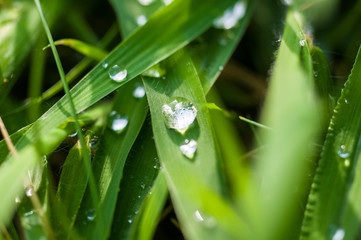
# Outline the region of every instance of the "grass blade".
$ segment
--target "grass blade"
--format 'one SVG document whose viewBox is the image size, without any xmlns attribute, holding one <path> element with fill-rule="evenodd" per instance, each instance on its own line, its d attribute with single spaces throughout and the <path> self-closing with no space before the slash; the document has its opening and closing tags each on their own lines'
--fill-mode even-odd
<svg viewBox="0 0 361 240">
<path fill-rule="evenodd" d="M 314 179 L 305 214 L 302 229 L 302 235 L 301 239 L 330 239 L 342 235 L 342 239 L 354 239 L 359 233 L 361 210 L 359 202 L 360 193 L 360 141 L 361 127 L 360 123 L 361 109 L 359 98 L 361 92 L 361 88 L 359 82 L 361 78 L 361 73 L 360 68 L 361 60 L 360 49 L 353 68 L 339 99 L 330 123 L 321 156 Z"/>
</svg>

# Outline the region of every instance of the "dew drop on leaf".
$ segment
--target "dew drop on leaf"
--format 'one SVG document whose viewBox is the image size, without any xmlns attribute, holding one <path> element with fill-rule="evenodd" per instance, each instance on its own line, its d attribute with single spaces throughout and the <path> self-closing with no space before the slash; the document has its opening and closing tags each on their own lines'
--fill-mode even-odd
<svg viewBox="0 0 361 240">
<path fill-rule="evenodd" d="M 33 191 L 32 187 L 27 187 L 26 191 L 26 195 L 27 197 L 31 197 L 33 195 Z"/>
<path fill-rule="evenodd" d="M 198 145 L 196 141 L 194 140 L 185 140 L 185 144 L 180 146 L 180 149 L 183 154 L 184 155 L 188 158 L 192 160 L 197 149 L 197 145 Z"/>
<path fill-rule="evenodd" d="M 108 66 L 108 64 L 105 60 L 102 64 L 102 67 L 106 69 Z"/>
<path fill-rule="evenodd" d="M 174 129 L 182 134 L 185 133 L 196 118 L 197 114 L 197 110 L 191 102 L 187 99 L 178 97 L 179 98 L 172 98 L 169 103 L 162 105 L 162 112 L 166 126 L 171 129 Z"/>
<path fill-rule="evenodd" d="M 111 79 L 117 82 L 120 82 L 126 79 L 127 74 L 127 70 L 123 67 L 116 65 L 115 65 L 108 70 L 109 76 Z"/>
<path fill-rule="evenodd" d="M 232 7 L 226 10 L 223 15 L 215 20 L 213 24 L 215 28 L 220 29 L 230 29 L 236 26 L 240 20 L 244 17 L 246 10 L 246 3 L 241 1 L 239 1 Z"/>
<path fill-rule="evenodd" d="M 141 16 L 138 16 L 136 20 L 138 25 L 140 26 L 144 25 L 147 21 L 147 18 L 143 15 L 139 15 Z"/>
<path fill-rule="evenodd" d="M 343 229 L 339 228 L 339 230 L 338 228 L 334 234 L 333 233 L 332 240 L 343 240 L 345 235 L 345 231 Z"/>
<path fill-rule="evenodd" d="M 86 211 L 86 217 L 88 221 L 93 221 L 95 218 L 95 210 L 94 209 L 90 209 Z"/>
<path fill-rule="evenodd" d="M 123 132 L 126 128 L 128 124 L 128 117 L 124 116 L 123 116 L 115 111 L 113 111 L 109 114 L 107 126 L 116 133 L 119 134 Z"/>
<path fill-rule="evenodd" d="M 337 151 L 339 157 L 345 159 L 345 158 L 349 158 L 350 157 L 350 153 L 346 150 L 346 146 L 345 145 L 341 145 L 339 151 L 338 149 L 338 153 Z"/>
<path fill-rule="evenodd" d="M 133 92 L 133 97 L 138 98 L 143 98 L 145 95 L 145 90 L 143 86 L 137 86 Z"/>
</svg>

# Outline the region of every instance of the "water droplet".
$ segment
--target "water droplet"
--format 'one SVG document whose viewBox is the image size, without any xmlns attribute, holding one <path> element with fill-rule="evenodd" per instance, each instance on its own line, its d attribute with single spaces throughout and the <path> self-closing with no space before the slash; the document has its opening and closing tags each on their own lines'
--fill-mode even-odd
<svg viewBox="0 0 361 240">
<path fill-rule="evenodd" d="M 347 158 L 344 162 L 344 166 L 347 167 L 351 166 L 350 165 L 350 160 L 348 159 Z"/>
<path fill-rule="evenodd" d="M 89 143 L 89 147 L 91 148 L 95 148 L 97 146 L 98 142 L 98 136 L 94 136 L 90 139 Z"/>
<path fill-rule="evenodd" d="M 15 203 L 20 203 L 21 201 L 19 197 L 16 197 L 15 199 Z"/>
<path fill-rule="evenodd" d="M 123 67 L 117 66 L 119 65 L 115 65 L 109 69 L 108 72 L 111 79 L 117 82 L 121 82 L 122 81 L 126 78 L 127 74 L 127 70 Z"/>
<path fill-rule="evenodd" d="M 136 216 L 139 212 L 139 210 L 136 210 L 134 213 Z"/>
<path fill-rule="evenodd" d="M 143 76 L 157 78 L 163 77 L 164 76 L 166 72 L 164 68 L 163 68 L 159 66 L 161 65 L 157 64 L 155 65 L 154 65 L 145 71 L 141 74 Z"/>
<path fill-rule="evenodd" d="M 125 117 L 121 115 L 115 111 L 112 111 L 109 116 L 108 119 L 108 124 L 107 122 L 108 127 L 118 134 L 122 133 L 124 131 L 128 124 L 128 117 L 125 116 Z"/>
<path fill-rule="evenodd" d="M 78 133 L 76 132 L 72 133 L 68 136 L 71 137 L 76 137 Z"/>
<path fill-rule="evenodd" d="M 288 6 L 292 5 L 293 1 L 294 0 L 282 0 L 282 3 L 287 6 Z"/>
<path fill-rule="evenodd" d="M 138 195 L 139 200 L 141 197 L 141 195 Z"/>
<path fill-rule="evenodd" d="M 27 187 L 26 190 L 26 195 L 27 197 L 31 197 L 33 194 L 33 188 L 31 187 Z"/>
<path fill-rule="evenodd" d="M 236 26 L 240 19 L 244 18 L 246 7 L 246 3 L 244 2 L 237 2 L 234 6 L 226 10 L 223 15 L 215 20 L 213 24 L 215 28 L 222 29 L 230 29 Z"/>
<path fill-rule="evenodd" d="M 139 16 L 138 16 L 136 20 L 138 25 L 140 26 L 144 25 L 147 21 L 147 19 L 145 15 L 141 15 Z"/>
<path fill-rule="evenodd" d="M 130 218 L 128 220 L 129 225 L 130 224 L 134 221 Z"/>
<path fill-rule="evenodd" d="M 32 210 L 23 214 L 24 217 L 28 217 L 34 214 L 34 210 Z"/>
<path fill-rule="evenodd" d="M 188 141 L 190 140 L 185 140 L 185 144 L 180 146 L 180 149 L 183 154 L 190 159 L 193 159 L 195 153 L 197 149 L 197 142 L 194 140 Z"/>
<path fill-rule="evenodd" d="M 155 1 L 153 0 L 138 0 L 138 1 L 141 5 L 146 6 L 151 4 Z"/>
<path fill-rule="evenodd" d="M 92 221 L 94 220 L 96 215 L 95 213 L 96 213 L 94 209 L 90 209 L 86 211 L 86 217 L 88 221 Z"/>
<path fill-rule="evenodd" d="M 102 67 L 106 69 L 108 67 L 108 63 L 104 61 L 102 64 Z"/>
<path fill-rule="evenodd" d="M 193 216 L 194 216 L 195 220 L 199 222 L 203 222 L 204 220 L 204 219 L 200 213 L 199 210 L 196 210 Z"/>
<path fill-rule="evenodd" d="M 346 99 L 344 100 L 345 104 L 348 104 L 348 100 Z"/>
<path fill-rule="evenodd" d="M 143 98 L 145 95 L 145 90 L 143 86 L 137 86 L 133 92 L 133 96 L 136 98 Z"/>
<path fill-rule="evenodd" d="M 172 98 L 174 99 L 170 99 L 170 103 L 162 105 L 162 111 L 166 126 L 171 129 L 175 129 L 176 130 L 182 134 L 184 134 L 192 123 L 193 123 L 196 118 L 197 114 L 197 110 L 191 102 L 184 98 Z"/>
<path fill-rule="evenodd" d="M 346 152 L 346 147 L 345 145 L 341 145 L 340 148 L 337 153 L 338 153 L 339 157 L 342 158 L 349 158 L 350 156 L 350 154 L 347 150 Z"/>
<path fill-rule="evenodd" d="M 163 0 L 163 3 L 166 5 L 168 5 L 174 1 L 172 0 Z"/>
<path fill-rule="evenodd" d="M 345 235 L 345 231 L 342 229 L 337 229 L 335 233 L 332 237 L 332 240 L 343 240 Z"/>
<path fill-rule="evenodd" d="M 222 66 L 221 66 L 219 67 L 219 71 L 221 71 L 225 68 Z"/>
<path fill-rule="evenodd" d="M 300 40 L 299 42 L 300 46 L 303 46 L 301 47 L 305 46 L 306 42 L 306 40 L 302 39 L 304 40 Z"/>
<path fill-rule="evenodd" d="M 143 183 L 139 186 L 143 189 L 145 189 L 145 183 Z"/>
</svg>

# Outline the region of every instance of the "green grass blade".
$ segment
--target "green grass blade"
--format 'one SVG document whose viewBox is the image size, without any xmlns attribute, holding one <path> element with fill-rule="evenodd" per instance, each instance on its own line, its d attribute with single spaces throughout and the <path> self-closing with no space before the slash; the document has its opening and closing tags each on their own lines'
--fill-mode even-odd
<svg viewBox="0 0 361 240">
<path fill-rule="evenodd" d="M 128 119 L 128 124 L 123 133 L 117 134 L 112 128 L 113 121 L 109 122 L 107 127 L 99 144 L 99 148 L 96 153 L 92 166 L 100 197 L 100 202 L 99 206 L 95 206 L 92 202 L 90 193 L 86 192 L 81 208 L 81 214 L 78 214 L 76 226 L 82 236 L 87 236 L 88 239 L 101 239 L 106 238 L 110 229 L 118 194 L 119 183 L 123 175 L 123 168 L 129 152 L 142 126 L 148 110 L 145 97 L 141 98 L 137 98 L 133 97 L 133 93 L 137 86 L 141 86 L 139 81 L 130 82 L 120 89 L 114 102 L 113 111 Z M 97 217 L 101 214 L 102 218 L 96 217 L 91 221 L 88 221 L 86 214 L 90 210 L 94 210 Z M 88 224 L 83 224 L 84 219 Z"/>
<path fill-rule="evenodd" d="M 194 218 L 194 214 L 205 211 L 216 210 L 215 198 L 211 198 L 207 199 L 207 204 L 204 203 L 205 192 L 199 190 L 203 188 L 200 183 L 204 183 L 213 195 L 221 195 L 225 193 L 224 180 L 221 175 L 219 166 L 220 162 L 217 154 L 211 125 L 208 110 L 204 105 L 206 102 L 201 84 L 191 60 L 181 50 L 165 62 L 167 72 L 166 81 L 154 78 L 144 78 L 149 103 L 152 116 L 152 122 L 158 154 L 162 164 L 176 212 L 186 236 L 191 239 L 202 239 L 222 237 L 227 237 L 227 231 L 222 230 L 218 225 L 211 230 L 207 229 L 207 223 L 199 222 Z M 170 97 L 182 97 L 191 101 L 198 111 L 195 126 L 189 130 L 184 136 L 166 127 L 162 113 L 162 106 L 169 101 Z M 191 160 L 185 157 L 181 152 L 179 148 L 184 142 L 186 138 L 196 140 L 198 144 L 197 151 L 195 157 Z M 224 218 L 215 220 L 222 226 Z M 193 179 L 197 179 L 198 184 L 194 183 Z M 243 227 L 239 226 L 236 231 Z M 218 209 L 224 205 L 219 205 Z"/>
<path fill-rule="evenodd" d="M 54 42 L 55 46 L 67 46 L 77 51 L 90 58 L 92 58 L 98 61 L 102 60 L 107 56 L 107 52 L 95 46 L 86 43 L 76 39 L 62 39 Z M 50 47 L 50 44 L 43 48 L 43 50 Z"/>
<path fill-rule="evenodd" d="M 111 239 L 130 239 L 131 234 L 139 231 L 137 224 L 138 219 L 141 217 L 139 212 L 144 200 L 150 193 L 154 181 L 158 174 L 159 168 L 159 164 L 156 150 L 154 145 L 153 134 L 150 122 L 147 121 L 144 125 L 129 155 L 123 172 L 124 172 L 122 180 L 119 187 L 119 192 L 116 207 L 114 214 L 114 220 L 112 224 Z M 159 201 L 160 205 L 164 204 L 165 199 L 160 198 Z M 146 229 L 142 229 L 142 231 L 146 231 Z"/>
<path fill-rule="evenodd" d="M 359 233 L 361 211 L 359 200 L 361 195 L 360 188 L 360 143 L 361 125 L 360 121 L 361 111 L 361 105 L 359 99 L 361 91 L 360 83 L 361 75 L 361 55 L 359 49 L 352 71 L 339 99 L 330 123 L 321 156 L 314 179 L 309 197 L 302 228 L 302 235 L 301 239 L 330 239 L 342 235 L 342 239 L 354 239 Z"/>
<path fill-rule="evenodd" d="M 12 143 L 15 144 L 24 136 L 26 132 L 31 126 L 32 125 L 29 125 L 25 127 L 21 129 L 20 129 L 16 132 L 11 135 L 10 136 Z M 7 146 L 5 140 L 1 140 L 0 143 L 0 163 L 2 163 L 4 162 L 6 158 L 9 153 L 8 147 Z"/>
<path fill-rule="evenodd" d="M 259 157 L 257 175 L 260 179 L 261 193 L 258 197 L 262 214 L 261 225 L 257 227 L 262 229 L 260 239 L 292 239 L 297 237 L 298 226 L 302 217 L 297 210 L 297 202 L 303 199 L 301 194 L 303 187 L 302 179 L 307 178 L 306 168 L 308 163 L 306 159 L 310 152 L 311 148 L 309 144 L 314 140 L 318 123 L 317 114 L 317 105 L 314 94 L 312 62 L 307 42 L 302 30 L 302 16 L 297 12 L 290 10 L 287 15 L 286 24 L 276 62 L 272 73 L 270 85 L 263 112 L 262 123 L 272 128 L 272 131 L 266 130 L 262 131 L 263 140 L 267 146 L 261 153 Z"/>
</svg>

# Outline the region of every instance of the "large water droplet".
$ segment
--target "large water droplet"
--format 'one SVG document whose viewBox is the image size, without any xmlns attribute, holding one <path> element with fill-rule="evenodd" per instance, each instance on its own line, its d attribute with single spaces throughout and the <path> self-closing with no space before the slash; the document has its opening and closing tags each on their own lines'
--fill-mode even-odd
<svg viewBox="0 0 361 240">
<path fill-rule="evenodd" d="M 95 213 L 96 213 L 94 209 L 90 209 L 86 211 L 86 217 L 88 221 L 92 221 L 94 220 L 96 215 Z"/>
<path fill-rule="evenodd" d="M 345 145 L 341 145 L 340 148 L 337 153 L 338 153 L 339 157 L 342 158 L 348 158 L 350 157 L 350 153 L 346 150 L 346 146 Z"/>
<path fill-rule="evenodd" d="M 194 121 L 195 120 L 197 115 L 197 111 L 196 109 L 190 101 L 184 98 L 172 98 L 174 99 L 170 99 L 170 103 L 162 105 L 162 111 L 166 126 L 171 129 L 174 129 L 183 134 L 186 132 L 189 127 Z"/>
<path fill-rule="evenodd" d="M 133 92 L 133 96 L 136 98 L 143 98 L 145 95 L 145 90 L 143 86 L 137 86 Z"/>
<path fill-rule="evenodd" d="M 198 145 L 196 141 L 194 140 L 188 141 L 190 140 L 185 140 L 185 144 L 180 146 L 180 149 L 183 154 L 190 159 L 193 159 L 195 153 L 197 149 L 197 145 Z"/>
<path fill-rule="evenodd" d="M 31 187 L 27 187 L 26 190 L 26 195 L 27 197 L 31 197 L 33 194 L 33 188 Z"/>
<path fill-rule="evenodd" d="M 345 235 L 345 231 L 342 229 L 337 229 L 333 236 L 332 235 L 332 240 L 343 240 Z"/>
<path fill-rule="evenodd" d="M 139 16 L 138 16 L 136 20 L 138 25 L 140 26 L 144 25 L 147 21 L 147 19 L 145 15 L 141 15 Z"/>
<path fill-rule="evenodd" d="M 123 67 L 117 66 L 119 65 L 115 65 L 109 69 L 108 72 L 111 79 L 117 82 L 121 82 L 122 81 L 126 78 L 127 74 L 127 70 Z"/>
<path fill-rule="evenodd" d="M 153 0 L 138 0 L 138 1 L 141 5 L 146 6 L 151 4 L 155 1 Z"/>
<path fill-rule="evenodd" d="M 230 29 L 234 27 L 238 24 L 239 20 L 243 18 L 245 14 L 246 8 L 246 4 L 245 2 L 241 2 L 239 1 L 232 7 L 226 10 L 223 15 L 215 20 L 213 24 L 215 28 L 222 29 Z"/>
<path fill-rule="evenodd" d="M 124 131 L 128 124 L 128 117 L 120 115 L 120 114 L 115 111 L 112 111 L 109 116 L 108 119 L 108 127 L 118 134 L 122 133 Z"/>
</svg>

